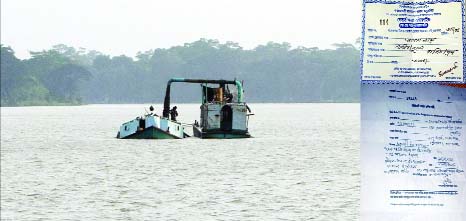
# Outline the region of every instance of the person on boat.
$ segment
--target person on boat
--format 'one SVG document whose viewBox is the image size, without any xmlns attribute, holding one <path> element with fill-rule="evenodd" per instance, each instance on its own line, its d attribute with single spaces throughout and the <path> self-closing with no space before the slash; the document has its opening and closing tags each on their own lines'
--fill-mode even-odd
<svg viewBox="0 0 466 221">
<path fill-rule="evenodd" d="M 151 105 L 149 108 L 150 113 L 149 114 L 149 115 L 154 116 L 158 116 L 155 112 L 155 110 L 153 106 Z"/>
<path fill-rule="evenodd" d="M 178 117 L 177 106 L 174 106 L 170 111 L 171 120 L 174 121 L 176 121 L 177 115 Z"/>
<path fill-rule="evenodd" d="M 227 103 L 231 103 L 233 99 L 233 95 L 231 93 L 227 92 L 226 94 L 225 92 L 224 99 L 226 102 Z"/>
<path fill-rule="evenodd" d="M 154 113 L 154 107 L 151 105 L 149 108 L 150 113 L 148 114 L 153 115 Z"/>
</svg>

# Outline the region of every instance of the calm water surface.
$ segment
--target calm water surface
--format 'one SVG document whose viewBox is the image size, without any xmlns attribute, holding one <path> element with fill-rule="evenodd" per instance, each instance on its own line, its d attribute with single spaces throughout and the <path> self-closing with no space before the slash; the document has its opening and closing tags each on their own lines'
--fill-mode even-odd
<svg viewBox="0 0 466 221">
<path fill-rule="evenodd" d="M 114 138 L 121 123 L 142 114 L 149 105 L 93 105 L 73 107 L 29 107 L 1 108 L 1 220 L 346 220 L 357 220 L 359 212 L 360 173 L 359 168 L 359 104 L 249 104 L 255 114 L 250 121 L 250 132 L 256 138 L 235 140 L 203 140 L 192 138 L 181 140 L 119 140 Z M 181 121 L 191 122 L 199 116 L 199 105 L 178 105 Z M 156 105 L 156 110 L 160 112 L 162 105 Z"/>
</svg>

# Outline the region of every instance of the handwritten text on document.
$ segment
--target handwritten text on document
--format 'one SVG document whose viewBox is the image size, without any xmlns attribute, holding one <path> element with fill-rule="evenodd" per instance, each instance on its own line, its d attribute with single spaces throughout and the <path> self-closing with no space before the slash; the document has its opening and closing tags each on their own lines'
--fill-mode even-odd
<svg viewBox="0 0 466 221">
<path fill-rule="evenodd" d="M 444 82 L 464 82 L 464 50 L 463 17 L 464 13 L 463 2 L 459 0 L 429 1 L 392 1 L 366 0 L 364 4 L 364 16 L 362 60 L 362 81 L 421 81 Z"/>
</svg>

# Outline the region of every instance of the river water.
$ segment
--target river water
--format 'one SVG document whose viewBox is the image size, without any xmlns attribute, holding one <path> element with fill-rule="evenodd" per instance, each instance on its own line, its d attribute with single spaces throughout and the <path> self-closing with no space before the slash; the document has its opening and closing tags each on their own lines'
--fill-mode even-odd
<svg viewBox="0 0 466 221">
<path fill-rule="evenodd" d="M 148 105 L 92 105 L 65 107 L 1 107 L 1 220 L 333 220 L 358 220 L 360 191 L 359 148 L 359 104 L 249 104 L 255 114 L 251 117 L 249 127 L 254 138 L 233 140 L 204 140 L 193 138 L 178 140 L 120 140 L 114 138 L 120 124 L 143 113 Z M 192 122 L 199 117 L 199 104 L 179 104 L 180 121 Z M 156 111 L 160 112 L 162 105 L 156 105 Z"/>
</svg>

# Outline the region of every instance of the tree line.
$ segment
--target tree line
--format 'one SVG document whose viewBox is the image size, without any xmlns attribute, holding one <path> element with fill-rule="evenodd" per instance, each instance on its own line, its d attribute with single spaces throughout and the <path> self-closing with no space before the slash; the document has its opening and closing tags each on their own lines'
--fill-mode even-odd
<svg viewBox="0 0 466 221">
<path fill-rule="evenodd" d="M 211 39 L 201 39 L 194 42 L 165 49 L 160 48 L 138 53 L 135 58 L 122 55 L 113 57 L 94 50 L 78 49 L 64 45 L 56 45 L 50 49 L 31 53 L 30 58 L 21 60 L 16 57 L 12 48 L 1 45 L 1 106 L 37 105 L 70 105 L 88 103 L 159 103 L 163 101 L 166 83 L 172 77 L 219 79 L 234 79 L 243 80 L 247 102 L 356 102 L 359 98 L 359 50 L 354 45 L 345 43 L 335 45 L 335 49 L 325 49 L 301 47 L 293 47 L 288 43 L 276 43 L 272 42 L 249 49 L 242 48 L 238 43 L 232 42 L 221 43 Z M 200 87 L 195 85 L 179 85 L 173 85 L 172 98 L 173 102 L 200 102 Z"/>
</svg>

